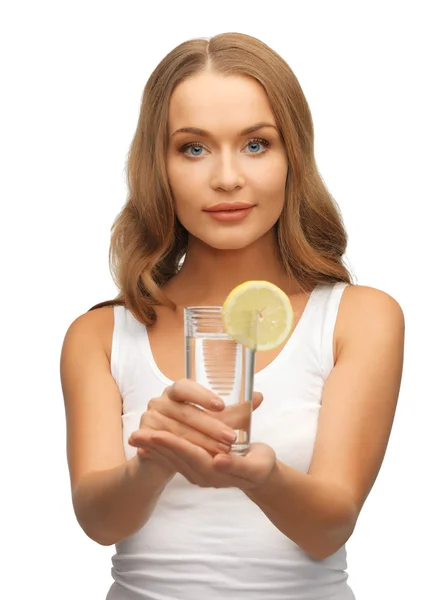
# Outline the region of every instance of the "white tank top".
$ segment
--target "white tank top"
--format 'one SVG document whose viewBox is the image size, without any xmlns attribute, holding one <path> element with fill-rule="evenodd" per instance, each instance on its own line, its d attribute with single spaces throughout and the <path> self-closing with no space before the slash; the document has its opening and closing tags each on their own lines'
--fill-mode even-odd
<svg viewBox="0 0 439 600">
<path fill-rule="evenodd" d="M 116 544 L 112 575 L 115 581 L 108 592 L 108 600 L 356 600 L 347 582 L 345 547 L 322 561 L 314 560 L 276 528 L 260 509 L 237 488 L 218 489 L 202 488 L 192 485 L 178 473 L 165 488 L 149 521 L 135 534 Z M 347 283 L 316 286 L 291 337 L 275 360 L 255 375 L 254 389 L 263 393 L 264 401 L 252 416 L 252 440 L 266 443 L 273 447 L 279 460 L 305 473 L 309 470 L 315 442 L 323 385 L 333 366 L 333 333 L 341 295 Z M 111 369 L 123 400 L 123 441 L 127 460 L 135 455 L 136 449 L 128 445 L 127 441 L 131 433 L 138 428 L 141 415 L 146 409 L 149 399 L 161 395 L 164 388 L 172 382 L 161 373 L 153 359 L 146 329 L 124 306 L 116 306 L 111 361 Z"/>
</svg>

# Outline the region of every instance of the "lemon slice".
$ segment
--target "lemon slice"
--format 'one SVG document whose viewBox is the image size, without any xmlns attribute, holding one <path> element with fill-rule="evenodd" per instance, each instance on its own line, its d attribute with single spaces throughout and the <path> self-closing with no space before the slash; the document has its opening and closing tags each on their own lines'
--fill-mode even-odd
<svg viewBox="0 0 439 600">
<path fill-rule="evenodd" d="M 224 326 L 228 335 L 239 343 L 259 351 L 271 350 L 279 346 L 287 339 L 291 332 L 294 319 L 293 310 L 288 296 L 278 287 L 268 281 L 247 281 L 234 288 L 225 300 L 222 313 Z"/>
</svg>

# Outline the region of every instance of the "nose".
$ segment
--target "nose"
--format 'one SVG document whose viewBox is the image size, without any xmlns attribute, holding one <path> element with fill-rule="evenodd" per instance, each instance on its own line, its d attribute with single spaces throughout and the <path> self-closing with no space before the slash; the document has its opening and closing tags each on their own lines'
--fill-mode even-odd
<svg viewBox="0 0 439 600">
<path fill-rule="evenodd" d="M 245 180 L 243 173 L 238 165 L 239 161 L 235 160 L 232 156 L 220 156 L 212 167 L 211 182 L 211 187 L 214 189 L 221 189 L 225 191 L 232 191 L 239 187 L 243 187 Z"/>
</svg>

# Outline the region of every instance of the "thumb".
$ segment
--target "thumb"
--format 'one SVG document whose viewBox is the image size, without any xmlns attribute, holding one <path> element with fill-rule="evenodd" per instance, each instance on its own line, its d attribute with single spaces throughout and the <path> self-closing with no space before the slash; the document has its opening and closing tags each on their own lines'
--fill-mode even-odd
<svg viewBox="0 0 439 600">
<path fill-rule="evenodd" d="M 227 406 L 220 412 L 215 411 L 215 413 L 211 412 L 210 414 L 224 423 L 233 429 L 244 429 L 248 427 L 250 414 L 249 409 L 248 402 L 244 402 L 238 404 Z M 262 394 L 259 392 L 254 392 L 252 401 L 253 405 L 253 411 L 261 405 L 263 398 Z"/>
<path fill-rule="evenodd" d="M 257 409 L 261 404 L 263 400 L 263 395 L 259 392 L 254 392 L 253 395 L 253 411 Z"/>
</svg>

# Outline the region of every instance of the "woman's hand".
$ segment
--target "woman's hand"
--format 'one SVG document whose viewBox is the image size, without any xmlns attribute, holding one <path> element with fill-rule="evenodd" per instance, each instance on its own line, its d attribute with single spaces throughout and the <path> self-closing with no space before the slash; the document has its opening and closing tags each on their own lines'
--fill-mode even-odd
<svg viewBox="0 0 439 600">
<path fill-rule="evenodd" d="M 244 404 L 227 407 L 219 397 L 196 382 L 188 379 L 183 379 L 176 382 L 171 386 L 166 388 L 160 397 L 151 399 L 145 412 L 141 417 L 139 430 L 133 433 L 130 439 L 136 443 L 132 444 L 139 448 L 138 455 L 142 457 L 145 453 L 141 441 L 150 441 L 152 432 L 167 432 L 202 448 L 213 456 L 219 453 L 228 453 L 232 444 L 236 438 L 234 430 L 244 428 L 249 418 L 248 405 Z M 262 403 L 262 394 L 255 392 L 253 399 L 253 411 Z"/>
<path fill-rule="evenodd" d="M 250 445 L 247 453 L 243 456 L 219 453 L 213 456 L 203 448 L 171 433 L 163 431 L 146 430 L 142 432 L 134 432 L 130 438 L 129 443 L 143 449 L 145 453 L 145 459 L 160 463 L 169 470 L 181 473 L 190 483 L 203 487 L 223 488 L 228 487 L 237 487 L 244 491 L 254 489 L 265 483 L 276 468 L 276 456 L 274 450 L 268 445 L 257 443 Z"/>
</svg>

